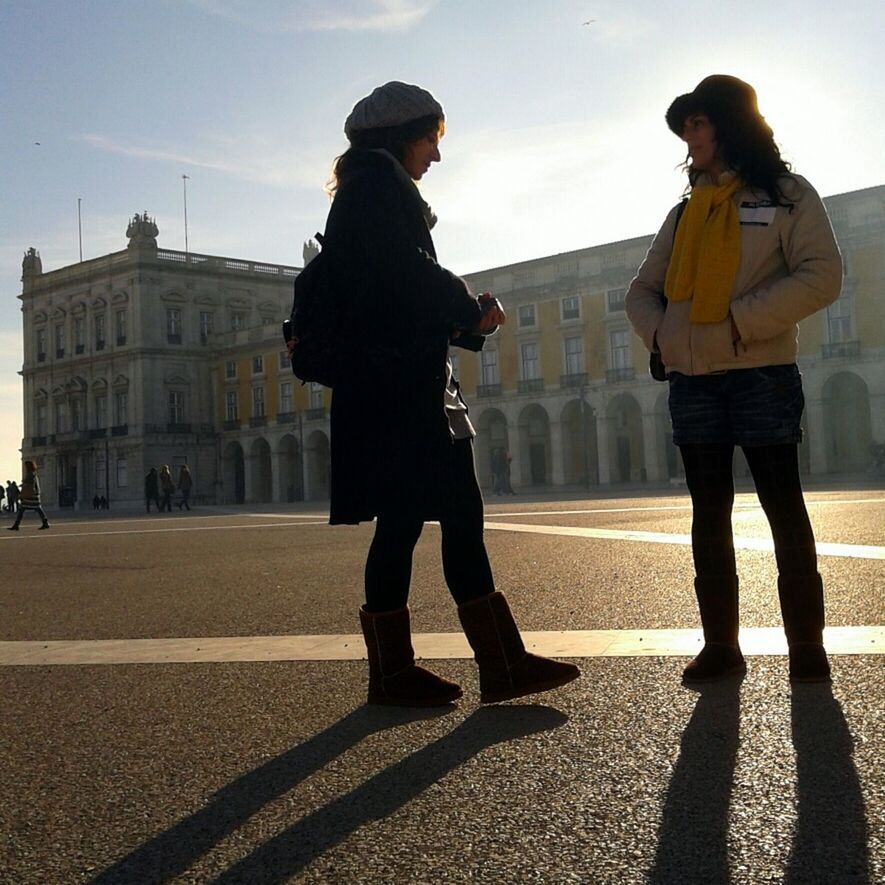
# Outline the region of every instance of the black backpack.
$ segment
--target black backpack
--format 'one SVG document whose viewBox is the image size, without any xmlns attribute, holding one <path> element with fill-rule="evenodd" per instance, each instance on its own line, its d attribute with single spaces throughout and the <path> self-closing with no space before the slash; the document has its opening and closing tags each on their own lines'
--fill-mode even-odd
<svg viewBox="0 0 885 885">
<path fill-rule="evenodd" d="M 323 248 L 318 255 L 311 260 L 295 279 L 293 306 L 290 319 L 283 323 L 283 333 L 285 340 L 294 342 L 291 358 L 293 373 L 302 383 L 315 382 L 330 388 L 334 386 L 337 349 L 336 330 L 338 326 L 338 304 L 331 277 L 330 257 L 325 246 L 325 239 L 319 232 L 315 237 Z"/>
</svg>

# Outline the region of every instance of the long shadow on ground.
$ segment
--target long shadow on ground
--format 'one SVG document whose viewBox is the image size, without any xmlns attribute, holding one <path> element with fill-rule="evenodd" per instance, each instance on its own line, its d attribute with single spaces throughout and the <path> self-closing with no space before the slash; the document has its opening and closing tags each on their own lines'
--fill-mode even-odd
<svg viewBox="0 0 885 885">
<path fill-rule="evenodd" d="M 488 746 L 556 728 L 568 721 L 562 713 L 545 706 L 480 707 L 449 734 L 384 770 L 355 789 L 302 818 L 225 871 L 216 882 L 269 883 L 284 882 L 364 824 L 388 816 Z M 124 857 L 93 879 L 94 885 L 162 883 L 182 874 L 211 848 L 229 835 L 267 804 L 276 799 L 372 734 L 420 718 L 429 718 L 440 713 L 365 706 L 353 712 L 323 732 L 232 782 L 215 795 L 212 802 Z"/>
</svg>

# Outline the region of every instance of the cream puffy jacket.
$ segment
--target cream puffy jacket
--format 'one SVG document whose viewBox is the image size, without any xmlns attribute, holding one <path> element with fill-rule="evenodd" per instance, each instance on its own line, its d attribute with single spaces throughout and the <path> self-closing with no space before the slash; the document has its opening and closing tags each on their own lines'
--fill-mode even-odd
<svg viewBox="0 0 885 885">
<path fill-rule="evenodd" d="M 785 200 L 793 206 L 773 206 L 765 194 L 746 188 L 733 195 L 741 217 L 741 257 L 731 294 L 731 314 L 740 333 L 740 340 L 733 345 L 730 318 L 716 324 L 691 324 L 689 318 L 692 301 L 664 302 L 663 291 L 673 242 L 678 206 L 671 210 L 628 289 L 625 307 L 630 323 L 650 351 L 656 342 L 666 369 L 690 375 L 706 374 L 723 370 L 795 363 L 798 351 L 798 322 L 835 301 L 841 291 L 842 259 L 824 205 L 814 188 L 801 176 L 791 175 L 779 179 Z"/>
</svg>

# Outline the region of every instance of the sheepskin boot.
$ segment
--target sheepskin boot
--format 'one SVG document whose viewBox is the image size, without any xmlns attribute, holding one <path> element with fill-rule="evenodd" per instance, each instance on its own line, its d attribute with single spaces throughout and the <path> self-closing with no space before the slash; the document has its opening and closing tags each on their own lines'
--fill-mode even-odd
<svg viewBox="0 0 885 885">
<path fill-rule="evenodd" d="M 459 618 L 474 653 L 479 670 L 482 703 L 494 703 L 556 688 L 576 679 L 580 674 L 579 667 L 528 653 L 504 595 L 497 591 L 458 606 Z"/>
<path fill-rule="evenodd" d="M 778 591 L 785 631 L 789 649 L 789 675 L 792 682 L 830 682 L 830 669 L 822 637 L 825 618 L 822 580 L 819 573 L 802 576 L 782 576 L 778 578 Z"/>
<path fill-rule="evenodd" d="M 459 686 L 416 664 L 411 643 L 409 608 L 405 607 L 391 612 L 372 613 L 360 608 L 360 620 L 368 652 L 369 674 L 368 703 L 399 706 L 432 707 L 450 704 L 462 696 L 463 692 Z"/>
<path fill-rule="evenodd" d="M 738 643 L 738 577 L 734 575 L 695 577 L 695 589 L 703 630 L 705 644 L 702 650 L 683 670 L 683 682 L 691 684 L 710 682 L 746 673 L 746 665 Z"/>
</svg>

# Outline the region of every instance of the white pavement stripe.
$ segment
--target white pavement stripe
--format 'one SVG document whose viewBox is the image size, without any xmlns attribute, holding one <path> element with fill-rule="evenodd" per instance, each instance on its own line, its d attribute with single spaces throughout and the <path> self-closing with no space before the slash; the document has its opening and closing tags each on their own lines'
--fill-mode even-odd
<svg viewBox="0 0 885 885">
<path fill-rule="evenodd" d="M 164 533 L 210 531 L 240 529 L 252 529 L 274 527 L 286 527 L 318 525 L 328 525 L 328 520 L 301 522 L 254 523 L 226 525 L 202 526 L 188 526 L 180 524 L 160 529 L 141 529 L 86 532 L 70 532 L 58 531 L 46 533 L 40 532 L 39 536 L 40 541 L 45 541 L 51 538 L 60 539 L 83 537 L 106 537 L 114 535 L 132 535 Z M 36 531 L 11 537 L 4 537 L 0 539 L 9 541 L 31 539 L 39 537 Z"/>
<path fill-rule="evenodd" d="M 330 635 L 301 635 L 144 639 L 40 641 L 0 641 L 0 666 L 38 666 L 299 661 L 344 661 L 365 659 L 363 637 L 358 634 L 334 634 Z M 698 629 L 670 630 L 608 630 L 524 632 L 523 636 L 527 649 L 543 655 L 574 658 L 591 657 L 693 656 L 701 648 L 702 636 Z M 827 627 L 824 637 L 828 653 L 838 655 L 885 655 L 885 626 L 858 627 Z M 425 659 L 464 659 L 473 657 L 463 633 L 429 633 L 412 635 L 416 656 Z M 784 655 L 788 649 L 781 628 L 743 628 L 740 635 L 742 650 L 749 655 Z"/>
<path fill-rule="evenodd" d="M 691 535 L 679 534 L 566 526 L 553 526 L 532 524 L 485 522 L 485 529 L 489 530 L 530 533 L 561 536 L 691 546 Z M 885 547 L 820 542 L 816 544 L 817 554 L 852 558 L 878 560 L 885 559 Z M 734 548 L 764 551 L 773 551 L 773 543 L 770 539 L 758 538 L 744 538 L 735 536 L 734 541 Z"/>
</svg>

